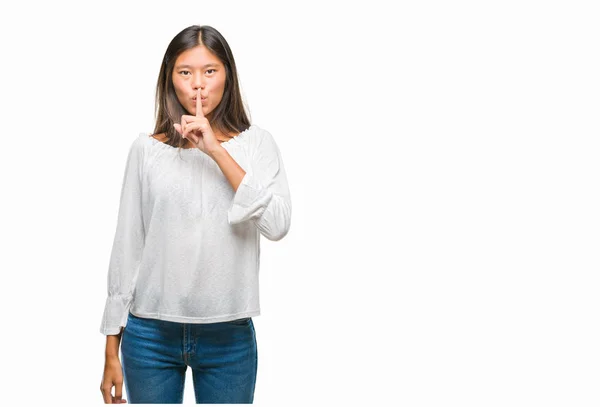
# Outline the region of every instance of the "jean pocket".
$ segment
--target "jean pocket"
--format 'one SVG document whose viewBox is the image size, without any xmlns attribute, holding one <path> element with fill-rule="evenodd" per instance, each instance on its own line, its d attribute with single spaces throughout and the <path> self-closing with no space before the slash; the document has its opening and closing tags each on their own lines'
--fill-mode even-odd
<svg viewBox="0 0 600 407">
<path fill-rule="evenodd" d="M 246 325 L 250 321 L 250 317 L 245 317 L 247 318 L 243 318 L 230 321 L 227 321 L 227 323 L 237 325 Z"/>
</svg>

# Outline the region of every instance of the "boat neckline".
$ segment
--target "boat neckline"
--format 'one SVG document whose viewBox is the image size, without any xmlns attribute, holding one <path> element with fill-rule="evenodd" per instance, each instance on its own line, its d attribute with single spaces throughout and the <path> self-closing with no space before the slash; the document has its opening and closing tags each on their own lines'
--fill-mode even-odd
<svg viewBox="0 0 600 407">
<path fill-rule="evenodd" d="M 179 148 L 167 144 L 151 136 L 152 133 L 144 132 L 143 135 L 152 141 L 163 146 L 168 149 L 175 150 L 179 150 Z M 222 145 L 227 145 L 237 139 L 249 132 L 250 129 L 254 129 L 255 125 L 251 124 L 248 129 L 241 132 L 237 135 L 226 141 L 219 143 Z M 182 153 L 200 153 L 205 154 L 201 150 L 195 147 L 190 148 L 181 148 Z"/>
</svg>

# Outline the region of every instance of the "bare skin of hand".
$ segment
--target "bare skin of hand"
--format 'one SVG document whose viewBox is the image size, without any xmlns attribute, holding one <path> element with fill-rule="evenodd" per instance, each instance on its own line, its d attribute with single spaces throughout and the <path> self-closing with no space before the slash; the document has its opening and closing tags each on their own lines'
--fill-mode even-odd
<svg viewBox="0 0 600 407">
<path fill-rule="evenodd" d="M 105 361 L 104 373 L 100 389 L 104 400 L 105 404 L 120 404 L 128 402 L 122 398 L 123 377 L 122 368 L 119 358 L 115 356 L 116 357 L 107 357 Z M 115 396 L 112 395 L 112 387 L 115 386 Z"/>
<path fill-rule="evenodd" d="M 175 123 L 174 126 L 177 131 L 181 134 L 183 138 L 190 140 L 194 146 L 209 155 L 221 146 L 213 131 L 208 120 L 204 115 L 202 111 L 202 107 L 200 91 L 198 88 L 196 98 L 196 116 L 186 115 L 182 115 L 180 124 Z"/>
</svg>

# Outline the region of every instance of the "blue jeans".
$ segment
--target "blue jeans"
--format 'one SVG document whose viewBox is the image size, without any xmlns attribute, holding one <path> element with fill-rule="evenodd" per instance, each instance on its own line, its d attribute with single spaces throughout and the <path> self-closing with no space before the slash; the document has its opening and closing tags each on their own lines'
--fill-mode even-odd
<svg viewBox="0 0 600 407">
<path fill-rule="evenodd" d="M 188 365 L 192 368 L 193 381 L 196 403 L 253 403 L 257 369 L 257 346 L 254 325 L 251 318 L 244 318 L 226 322 L 202 324 L 181 323 L 138 317 L 129 312 L 128 321 L 121 337 L 121 359 L 127 403 L 183 403 L 185 377 Z"/>
</svg>

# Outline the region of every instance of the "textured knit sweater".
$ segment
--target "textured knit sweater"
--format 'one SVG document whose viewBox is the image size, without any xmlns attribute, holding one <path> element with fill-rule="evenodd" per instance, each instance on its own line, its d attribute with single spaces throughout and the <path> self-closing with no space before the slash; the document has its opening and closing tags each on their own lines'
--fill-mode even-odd
<svg viewBox="0 0 600 407">
<path fill-rule="evenodd" d="M 197 148 L 179 149 L 158 141 L 148 133 L 140 133 L 131 144 L 125 168 L 116 227 L 108 270 L 108 294 L 101 324 L 101 333 L 108 335 L 118 334 L 126 325 L 129 312 L 137 316 L 184 323 L 215 323 L 260 315 L 259 288 L 260 236 L 276 242 L 288 233 L 291 221 L 291 199 L 282 157 L 273 135 L 253 123 L 247 130 L 221 144 L 246 173 L 236 192 L 215 161 Z"/>
</svg>

